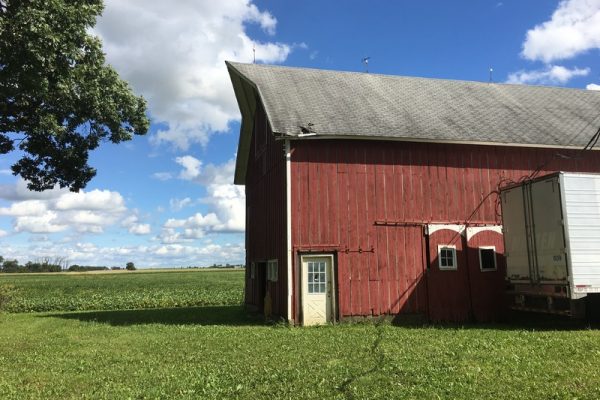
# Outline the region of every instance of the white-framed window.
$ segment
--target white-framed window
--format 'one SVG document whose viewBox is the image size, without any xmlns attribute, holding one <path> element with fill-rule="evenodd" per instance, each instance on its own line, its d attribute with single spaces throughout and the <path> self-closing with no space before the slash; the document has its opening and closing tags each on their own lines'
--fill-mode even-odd
<svg viewBox="0 0 600 400">
<path fill-rule="evenodd" d="M 496 250 L 494 246 L 480 246 L 479 249 L 479 257 L 480 269 L 482 272 L 491 271 L 497 271 Z"/>
<path fill-rule="evenodd" d="M 456 247 L 451 245 L 438 245 L 438 265 L 440 270 L 456 270 L 457 268 Z"/>
<path fill-rule="evenodd" d="M 308 294 L 319 294 L 326 293 L 327 274 L 326 261 L 309 261 L 307 264 L 307 274 Z"/>
<path fill-rule="evenodd" d="M 278 260 L 274 259 L 276 260 L 269 260 L 267 264 L 267 280 L 275 282 L 277 282 L 278 278 Z"/>
<path fill-rule="evenodd" d="M 254 262 L 252 262 L 250 266 L 250 279 L 255 279 L 255 273 L 256 267 Z"/>
</svg>

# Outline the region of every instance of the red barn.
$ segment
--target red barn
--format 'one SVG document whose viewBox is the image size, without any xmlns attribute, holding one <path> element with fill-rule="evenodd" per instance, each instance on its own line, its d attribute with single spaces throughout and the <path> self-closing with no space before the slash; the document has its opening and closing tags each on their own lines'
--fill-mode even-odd
<svg viewBox="0 0 600 400">
<path fill-rule="evenodd" d="M 600 158 L 595 151 L 581 151 L 600 125 L 600 92 L 559 88 L 525 86 L 403 77 L 250 64 L 226 63 L 242 115 L 235 183 L 246 186 L 246 305 L 305 325 L 358 317 L 388 315 L 421 314 L 432 320 L 494 320 L 502 313 L 505 268 L 502 235 L 496 191 L 500 185 L 559 170 L 567 171 L 600 172 Z"/>
</svg>

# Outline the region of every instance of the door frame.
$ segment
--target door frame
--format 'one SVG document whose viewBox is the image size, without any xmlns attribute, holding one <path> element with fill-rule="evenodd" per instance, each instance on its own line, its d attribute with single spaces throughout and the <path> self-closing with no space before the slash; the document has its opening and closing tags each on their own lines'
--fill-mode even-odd
<svg viewBox="0 0 600 400">
<path fill-rule="evenodd" d="M 316 258 L 328 258 L 330 263 L 331 296 L 330 307 L 330 320 L 325 323 L 335 323 L 338 319 L 337 310 L 338 312 L 337 301 L 337 267 L 335 254 L 331 253 L 300 253 L 299 256 L 298 281 L 299 285 L 298 289 L 298 320 L 303 326 L 304 315 L 303 292 L 304 291 L 303 284 L 304 271 L 303 271 L 305 259 Z"/>
</svg>

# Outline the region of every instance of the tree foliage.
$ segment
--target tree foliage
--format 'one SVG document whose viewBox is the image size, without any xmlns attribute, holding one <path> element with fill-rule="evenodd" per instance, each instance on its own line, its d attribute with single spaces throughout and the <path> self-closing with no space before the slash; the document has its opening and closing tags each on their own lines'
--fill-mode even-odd
<svg viewBox="0 0 600 400">
<path fill-rule="evenodd" d="M 126 265 L 126 270 L 132 271 L 136 270 L 136 268 L 133 262 L 127 262 Z"/>
<path fill-rule="evenodd" d="M 97 172 L 87 164 L 89 151 L 96 149 L 103 141 L 117 143 L 131 139 L 134 134 L 145 134 L 149 126 L 144 99 L 133 94 L 127 83 L 120 79 L 115 70 L 106 64 L 100 39 L 89 33 L 103 9 L 102 0 L 0 0 L 0 155 L 20 149 L 22 156 L 12 167 L 13 173 L 27 179 L 29 189 L 40 191 L 52 188 L 57 184 L 75 192 L 84 187 Z"/>
</svg>

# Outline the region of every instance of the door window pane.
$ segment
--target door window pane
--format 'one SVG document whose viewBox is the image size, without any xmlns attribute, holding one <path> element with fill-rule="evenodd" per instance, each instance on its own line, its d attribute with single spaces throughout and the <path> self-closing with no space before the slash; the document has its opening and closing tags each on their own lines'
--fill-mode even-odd
<svg viewBox="0 0 600 400">
<path fill-rule="evenodd" d="M 307 288 L 309 294 L 313 294 L 326 293 L 326 284 L 327 280 L 326 271 L 326 262 L 307 262 Z"/>
</svg>

